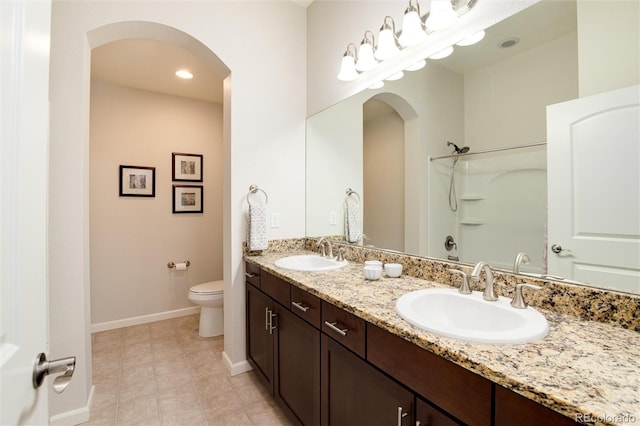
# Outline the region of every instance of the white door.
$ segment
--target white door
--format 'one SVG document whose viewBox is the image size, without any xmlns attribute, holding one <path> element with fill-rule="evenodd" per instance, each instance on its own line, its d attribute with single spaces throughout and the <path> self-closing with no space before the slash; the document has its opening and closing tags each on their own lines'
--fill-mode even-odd
<svg viewBox="0 0 640 426">
<path fill-rule="evenodd" d="M 549 273 L 578 281 L 600 284 L 625 291 L 640 291 L 640 85 L 554 105 L 547 107 L 548 155 L 548 257 Z"/>
<path fill-rule="evenodd" d="M 0 292 L 1 310 L 0 335 L 0 425 L 48 424 L 47 386 L 35 390 L 32 384 L 32 372 L 37 353 L 47 352 L 48 321 L 47 272 L 47 195 L 49 106 L 48 101 L 50 18 L 51 8 L 50 1 L 36 1 L 0 0 L 1 86 L 0 129 L 1 133 L 0 156 Z"/>
</svg>

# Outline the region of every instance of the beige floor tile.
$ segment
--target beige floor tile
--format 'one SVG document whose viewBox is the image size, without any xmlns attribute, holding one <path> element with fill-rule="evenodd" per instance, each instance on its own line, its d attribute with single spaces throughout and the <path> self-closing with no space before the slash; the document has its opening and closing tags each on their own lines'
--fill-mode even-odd
<svg viewBox="0 0 640 426">
<path fill-rule="evenodd" d="M 198 335 L 199 315 L 190 316 L 92 334 L 92 358 L 93 382 L 96 387 L 90 422 L 85 425 L 136 425 L 153 426 L 160 425 L 201 426 L 286 425 L 290 423 L 253 371 L 231 377 L 222 363 L 223 337 L 203 338 Z"/>
<path fill-rule="evenodd" d="M 243 409 L 230 408 L 223 408 L 215 410 L 207 410 L 205 407 L 205 414 L 209 425 L 214 426 L 237 426 L 252 425 L 251 421 L 245 413 Z"/>
<path fill-rule="evenodd" d="M 254 425 L 267 425 L 271 426 L 282 425 L 293 425 L 278 406 L 272 401 L 265 401 L 247 406 L 244 411 Z"/>
<path fill-rule="evenodd" d="M 157 387 L 159 392 L 166 391 L 178 388 L 189 385 L 193 386 L 192 378 L 187 371 L 183 370 L 179 370 L 171 374 L 156 376 Z"/>
<path fill-rule="evenodd" d="M 136 398 L 131 398 L 129 401 L 119 402 L 116 419 L 116 424 L 121 425 L 146 424 L 149 425 L 160 424 L 160 413 L 157 401 L 155 395 L 151 396 L 148 396 Z"/>
</svg>

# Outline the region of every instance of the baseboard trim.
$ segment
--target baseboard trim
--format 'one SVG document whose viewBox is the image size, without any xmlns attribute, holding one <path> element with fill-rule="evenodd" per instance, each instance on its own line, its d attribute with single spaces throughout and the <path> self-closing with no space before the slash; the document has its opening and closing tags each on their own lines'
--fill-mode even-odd
<svg viewBox="0 0 640 426">
<path fill-rule="evenodd" d="M 223 350 L 222 357 L 223 363 L 225 367 L 231 376 L 233 376 L 252 370 L 252 368 L 249 363 L 245 360 L 237 363 L 233 363 L 227 355 L 227 353 Z"/>
<path fill-rule="evenodd" d="M 126 327 L 164 320 L 174 318 L 200 313 L 200 305 L 191 307 L 175 310 L 141 316 L 106 322 L 94 324 L 91 325 L 91 333 L 111 330 Z"/>
<path fill-rule="evenodd" d="M 95 392 L 95 386 L 91 386 L 90 393 L 86 405 L 83 407 L 62 413 L 49 417 L 49 424 L 53 426 L 58 426 L 77 425 L 89 421 Z"/>
</svg>

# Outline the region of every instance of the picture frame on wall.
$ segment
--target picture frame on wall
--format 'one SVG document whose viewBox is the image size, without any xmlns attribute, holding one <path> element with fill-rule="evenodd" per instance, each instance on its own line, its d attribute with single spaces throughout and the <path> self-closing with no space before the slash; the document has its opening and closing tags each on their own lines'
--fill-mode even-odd
<svg viewBox="0 0 640 426">
<path fill-rule="evenodd" d="M 203 155 L 199 154 L 177 153 L 172 153 L 172 181 L 180 181 L 203 182 Z"/>
<path fill-rule="evenodd" d="M 203 213 L 203 185 L 173 185 L 173 213 Z"/>
<path fill-rule="evenodd" d="M 155 167 L 120 165 L 119 168 L 119 196 L 126 197 L 155 197 Z"/>
</svg>

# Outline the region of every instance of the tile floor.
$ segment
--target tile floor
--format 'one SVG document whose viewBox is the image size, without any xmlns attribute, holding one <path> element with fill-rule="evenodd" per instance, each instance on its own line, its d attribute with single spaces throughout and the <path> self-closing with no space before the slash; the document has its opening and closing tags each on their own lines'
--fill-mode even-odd
<svg viewBox="0 0 640 426">
<path fill-rule="evenodd" d="M 91 420 L 84 425 L 267 425 L 286 425 L 290 423 L 252 371 L 231 377 L 222 363 L 223 337 L 203 338 L 198 337 L 198 315 L 183 317 L 92 334 L 94 398 Z"/>
</svg>

